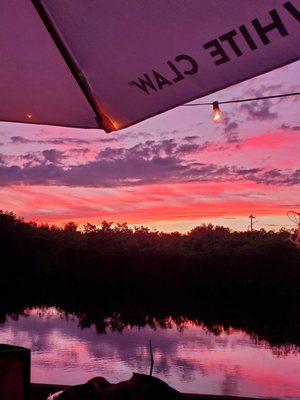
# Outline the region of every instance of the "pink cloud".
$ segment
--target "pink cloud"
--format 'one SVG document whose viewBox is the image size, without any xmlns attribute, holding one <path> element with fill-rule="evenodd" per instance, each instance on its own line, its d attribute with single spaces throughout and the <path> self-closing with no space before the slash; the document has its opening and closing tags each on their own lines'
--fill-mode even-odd
<svg viewBox="0 0 300 400">
<path fill-rule="evenodd" d="M 257 166 L 284 168 L 292 168 L 299 167 L 300 135 L 295 131 L 276 131 L 259 135 L 253 136 L 241 141 L 232 143 L 224 142 L 217 142 L 208 144 L 204 149 L 197 150 L 194 155 L 197 155 L 202 162 L 214 162 L 218 164 L 230 163 L 230 165 Z"/>
</svg>

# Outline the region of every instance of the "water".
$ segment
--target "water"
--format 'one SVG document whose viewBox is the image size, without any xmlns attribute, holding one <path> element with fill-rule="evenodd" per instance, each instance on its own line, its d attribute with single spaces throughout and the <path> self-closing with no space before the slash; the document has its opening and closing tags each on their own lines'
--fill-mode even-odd
<svg viewBox="0 0 300 400">
<path fill-rule="evenodd" d="M 272 350 L 266 342 L 259 342 L 248 334 L 240 330 L 220 331 L 217 335 L 209 331 L 203 326 L 198 326 L 188 321 L 179 328 L 171 321 L 167 321 L 168 328 L 131 328 L 125 327 L 121 334 L 108 328 L 106 334 L 98 334 L 94 326 L 83 329 L 79 326 L 77 317 L 68 317 L 54 308 L 42 309 L 37 308 L 27 311 L 17 319 L 8 316 L 5 323 L 0 325 L 0 342 L 20 345 L 32 349 L 32 381 L 42 383 L 80 384 L 95 376 L 103 376 L 112 382 L 129 379 L 133 371 L 148 373 L 150 364 L 149 349 L 148 342 L 152 340 L 155 360 L 154 375 L 161 378 L 180 391 L 211 394 L 262 397 L 300 398 L 300 355 L 297 347 L 287 352 Z"/>
</svg>

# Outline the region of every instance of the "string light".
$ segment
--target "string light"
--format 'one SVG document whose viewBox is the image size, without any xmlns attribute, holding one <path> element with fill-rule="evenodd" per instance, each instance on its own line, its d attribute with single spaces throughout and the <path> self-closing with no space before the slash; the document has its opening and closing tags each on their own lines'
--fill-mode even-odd
<svg viewBox="0 0 300 400">
<path fill-rule="evenodd" d="M 220 123 L 224 120 L 223 115 L 219 107 L 219 103 L 216 101 L 214 102 L 213 103 L 213 121 L 216 123 Z"/>
<path fill-rule="evenodd" d="M 218 123 L 223 122 L 224 118 L 219 106 L 221 104 L 239 103 L 246 102 L 262 100 L 269 99 L 287 97 L 292 96 L 296 96 L 300 95 L 300 92 L 293 92 L 295 93 L 290 93 L 274 95 L 257 97 L 252 98 L 238 99 L 229 100 L 225 101 L 221 101 L 219 102 L 217 101 L 205 103 L 197 103 L 187 104 L 181 105 L 186 107 L 191 106 L 212 106 L 213 108 L 213 114 L 212 112 L 214 122 Z"/>
</svg>

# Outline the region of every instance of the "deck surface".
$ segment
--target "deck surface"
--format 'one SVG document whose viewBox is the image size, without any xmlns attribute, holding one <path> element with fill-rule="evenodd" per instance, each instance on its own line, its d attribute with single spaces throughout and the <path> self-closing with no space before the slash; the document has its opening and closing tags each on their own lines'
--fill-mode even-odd
<svg viewBox="0 0 300 400">
<path fill-rule="evenodd" d="M 59 385 L 36 384 L 32 384 L 30 394 L 30 400 L 46 400 L 48 396 L 63 389 L 67 388 L 67 386 Z M 186 400 L 195 400 L 199 399 L 203 400 L 207 399 L 208 400 L 257 400 L 259 399 L 251 398 L 240 397 L 230 396 L 218 396 L 212 395 L 192 394 L 184 394 Z M 275 400 L 274 398 L 271 400 Z"/>
</svg>

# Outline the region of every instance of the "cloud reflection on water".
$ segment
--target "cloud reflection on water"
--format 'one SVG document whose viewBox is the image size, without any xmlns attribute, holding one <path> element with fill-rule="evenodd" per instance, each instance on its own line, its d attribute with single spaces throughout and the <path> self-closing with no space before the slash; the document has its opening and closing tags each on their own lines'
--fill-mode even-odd
<svg viewBox="0 0 300 400">
<path fill-rule="evenodd" d="M 221 331 L 220 335 L 215 335 L 203 327 L 188 323 L 184 329 L 178 329 L 174 324 L 168 329 L 158 328 L 154 330 L 149 327 L 141 328 L 125 328 L 122 333 L 112 332 L 109 328 L 106 334 L 98 335 L 94 326 L 82 330 L 77 318 L 64 315 L 53 308 L 43 310 L 34 308 L 16 320 L 10 317 L 0 327 L 0 342 L 19 344 L 32 349 L 32 381 L 39 382 L 74 384 L 83 382 L 96 375 L 101 375 L 113 382 L 128 379 L 133 371 L 148 373 L 149 367 L 149 359 L 148 342 L 150 338 L 153 342 L 155 362 L 154 369 L 155 375 L 182 391 L 191 392 L 231 395 L 287 397 L 300 397 L 300 383 L 298 378 L 300 373 L 300 354 L 293 353 L 279 356 L 275 354 L 263 343 L 258 343 L 243 331 L 235 330 L 228 332 Z"/>
</svg>

